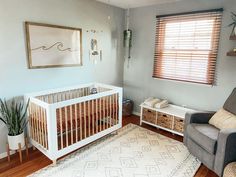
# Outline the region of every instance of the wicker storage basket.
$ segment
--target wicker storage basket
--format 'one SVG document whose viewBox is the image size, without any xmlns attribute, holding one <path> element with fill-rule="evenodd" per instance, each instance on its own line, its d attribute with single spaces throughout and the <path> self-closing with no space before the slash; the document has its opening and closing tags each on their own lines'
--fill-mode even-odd
<svg viewBox="0 0 236 177">
<path fill-rule="evenodd" d="M 144 108 L 143 111 L 143 120 L 153 124 L 156 124 L 156 111 L 151 110 Z"/>
<path fill-rule="evenodd" d="M 170 115 L 162 113 L 158 113 L 157 120 L 157 125 L 161 126 L 162 127 L 169 128 L 167 129 L 172 129 L 172 127 L 173 117 Z"/>
<path fill-rule="evenodd" d="M 122 106 L 123 104 L 122 115 L 125 116 L 131 116 L 133 111 L 133 101 L 129 99 L 123 99 L 123 101 Z"/>
<path fill-rule="evenodd" d="M 184 129 L 184 120 L 180 118 L 176 117 L 174 117 L 174 128 L 173 129 L 178 132 L 183 133 Z"/>
</svg>

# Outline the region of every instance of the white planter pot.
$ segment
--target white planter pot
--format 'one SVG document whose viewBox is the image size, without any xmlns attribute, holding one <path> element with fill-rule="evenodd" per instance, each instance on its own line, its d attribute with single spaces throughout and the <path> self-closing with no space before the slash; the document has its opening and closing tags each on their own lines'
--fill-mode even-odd
<svg viewBox="0 0 236 177">
<path fill-rule="evenodd" d="M 8 139 L 9 147 L 11 150 L 15 150 L 19 149 L 19 144 L 18 146 L 19 142 L 21 144 L 21 148 L 23 148 L 25 146 L 24 131 L 22 134 L 15 136 L 9 136 L 8 134 Z"/>
</svg>

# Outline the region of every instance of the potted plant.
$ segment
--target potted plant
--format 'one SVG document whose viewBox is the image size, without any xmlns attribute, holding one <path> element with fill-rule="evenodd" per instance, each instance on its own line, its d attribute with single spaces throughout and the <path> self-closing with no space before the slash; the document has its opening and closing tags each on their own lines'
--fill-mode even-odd
<svg viewBox="0 0 236 177">
<path fill-rule="evenodd" d="M 7 126 L 8 132 L 8 140 L 9 148 L 12 150 L 17 150 L 19 147 L 19 142 L 21 145 L 21 147 L 25 147 L 24 130 L 27 125 L 27 121 L 26 119 L 28 106 L 29 104 L 29 99 L 26 106 L 24 106 L 24 102 L 22 101 L 16 101 L 16 99 L 14 97 L 13 99 L 8 101 L 0 99 L 0 120 Z"/>
<path fill-rule="evenodd" d="M 231 13 L 231 17 L 233 21 L 232 23 L 228 25 L 229 27 L 233 26 L 233 29 L 231 34 L 232 36 L 236 36 L 236 14 L 232 12 Z"/>
</svg>

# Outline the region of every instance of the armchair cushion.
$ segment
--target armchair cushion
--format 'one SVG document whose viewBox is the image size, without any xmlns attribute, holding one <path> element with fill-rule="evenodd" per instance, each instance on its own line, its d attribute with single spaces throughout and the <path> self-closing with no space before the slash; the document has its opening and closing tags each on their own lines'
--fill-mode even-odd
<svg viewBox="0 0 236 177">
<path fill-rule="evenodd" d="M 213 117 L 209 120 L 209 124 L 210 124 L 220 129 L 220 130 L 227 129 L 234 129 L 232 128 L 236 129 L 236 116 L 233 114 L 227 111 L 222 108 L 217 112 L 217 113 L 213 115 Z"/>
<path fill-rule="evenodd" d="M 215 154 L 216 153 L 217 143 L 218 136 L 220 131 L 215 127 L 211 125 L 207 124 L 199 124 L 193 123 L 189 125 L 188 125 L 187 129 L 187 133 L 189 137 L 190 138 L 200 146 L 204 149 L 211 154 Z"/>
</svg>

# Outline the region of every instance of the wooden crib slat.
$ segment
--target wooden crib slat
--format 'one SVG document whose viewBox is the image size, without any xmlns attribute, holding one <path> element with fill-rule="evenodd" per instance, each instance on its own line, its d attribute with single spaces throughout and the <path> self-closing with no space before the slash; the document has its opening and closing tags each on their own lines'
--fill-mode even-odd
<svg viewBox="0 0 236 177">
<path fill-rule="evenodd" d="M 102 119 L 102 98 L 99 98 L 99 109 L 100 107 L 99 114 L 99 130 L 101 133 L 102 125 L 101 123 Z"/>
<path fill-rule="evenodd" d="M 112 98 L 112 117 L 113 127 L 115 124 L 115 116 L 114 118 L 115 110 L 115 96 L 113 93 Z"/>
<path fill-rule="evenodd" d="M 66 127 L 65 131 L 66 137 L 66 146 L 67 148 L 69 144 L 68 143 L 68 117 L 67 113 L 68 115 L 67 108 L 68 107 L 64 107 L 65 113 L 65 123 Z"/>
<path fill-rule="evenodd" d="M 95 128 L 94 125 L 94 118 L 95 120 L 94 115 L 95 113 L 94 108 L 95 100 L 92 100 L 92 136 L 94 133 Z"/>
<path fill-rule="evenodd" d="M 41 113 L 41 107 L 39 106 L 37 106 L 38 110 L 38 117 L 39 115 L 38 120 L 38 128 L 39 132 L 38 130 L 39 136 L 39 141 L 40 139 L 39 143 L 42 145 L 43 145 L 42 140 L 43 139 L 41 129 L 41 125 L 42 121 L 41 118 L 42 120 Z"/>
<path fill-rule="evenodd" d="M 31 107 L 31 103 L 30 101 L 28 109 L 29 121 L 29 126 L 30 132 L 29 133 L 30 137 L 34 137 L 32 135 L 32 114 Z"/>
<path fill-rule="evenodd" d="M 109 96 L 110 99 L 109 104 L 110 102 L 109 111 L 110 115 L 109 118 L 110 122 L 109 127 L 111 127 L 111 118 L 112 104 L 112 95 Z"/>
<path fill-rule="evenodd" d="M 63 101 L 65 101 L 66 100 L 66 96 L 64 92 L 62 93 L 63 95 Z"/>
<path fill-rule="evenodd" d="M 37 109 L 36 111 L 36 106 L 37 105 L 33 104 L 34 114 L 34 122 L 33 120 L 34 124 L 34 128 L 35 126 L 34 131 L 34 140 L 38 142 L 37 131 L 37 111 L 36 113 Z"/>
<path fill-rule="evenodd" d="M 118 108 L 117 101 L 118 103 L 117 93 L 115 96 L 115 102 L 116 100 L 115 107 L 116 105 L 115 109 L 116 113 L 115 111 L 115 118 L 116 116 L 115 120 L 116 124 L 118 124 L 118 120 L 117 122 L 118 118 L 117 114 L 118 112 Z"/>
<path fill-rule="evenodd" d="M 88 103 L 88 136 L 90 136 L 91 130 L 91 118 L 90 109 L 91 101 L 86 102 Z"/>
<path fill-rule="evenodd" d="M 33 118 L 32 115 L 33 117 L 32 108 L 32 104 L 30 101 L 29 106 L 29 119 L 30 133 L 30 137 L 34 138 L 33 133 L 33 127 L 32 122 Z"/>
<path fill-rule="evenodd" d="M 45 125 L 46 124 L 45 117 L 45 110 L 46 109 L 42 108 L 42 113 L 43 121 L 42 128 L 43 126 L 43 130 L 42 134 L 43 132 L 43 138 L 44 146 L 46 149 L 46 134 L 45 130 L 46 132 Z"/>
<path fill-rule="evenodd" d="M 76 142 L 78 142 L 78 114 L 77 116 L 78 111 L 77 104 L 74 105 L 75 107 L 74 111 L 75 110 L 74 114 L 75 112 L 75 122 L 76 126 L 75 124 L 76 129 L 75 127 L 76 135 Z"/>
<path fill-rule="evenodd" d="M 67 100 L 68 98 L 67 92 L 63 93 L 65 94 L 65 99 L 63 100 Z"/>
<path fill-rule="evenodd" d="M 47 95 L 47 99 L 48 103 L 50 103 L 50 99 L 49 95 Z"/>
<path fill-rule="evenodd" d="M 86 122 L 86 111 L 87 113 L 86 108 L 86 102 L 83 103 L 84 107 L 84 111 L 83 109 L 84 113 L 84 116 L 83 114 L 84 118 L 84 138 L 88 137 L 87 136 L 86 131 L 87 131 L 86 126 L 87 125 Z"/>
<path fill-rule="evenodd" d="M 39 117 L 38 106 L 36 105 L 35 104 L 36 108 L 36 128 L 37 126 L 36 131 L 37 141 L 40 145 L 40 141 L 39 128 Z"/>
<path fill-rule="evenodd" d="M 69 109 L 70 113 L 70 122 L 71 128 L 70 126 L 71 132 L 71 144 L 73 144 L 74 143 L 73 138 L 73 122 L 72 109 L 72 105 L 70 105 L 70 111 Z"/>
<path fill-rule="evenodd" d="M 61 92 L 60 95 L 60 101 L 63 101 L 63 96 Z"/>
<path fill-rule="evenodd" d="M 103 124 L 103 130 L 105 130 L 105 115 L 106 107 L 105 98 L 103 96 L 102 100 L 103 98 L 103 105 L 102 103 L 103 107 L 103 116 L 102 120 Z"/>
<path fill-rule="evenodd" d="M 41 133 L 42 131 L 42 136 L 43 140 L 42 138 L 43 146 L 44 147 L 46 147 L 45 139 L 44 128 L 44 123 L 45 125 L 44 118 L 44 109 L 41 107 L 42 120 L 41 125 L 42 129 Z"/>
<path fill-rule="evenodd" d="M 37 141 L 38 141 L 37 138 L 37 124 L 36 123 L 37 119 L 36 106 L 35 104 L 31 105 L 33 106 L 33 111 L 34 109 L 33 113 L 34 117 L 33 119 L 34 133 L 34 140 Z"/>
<path fill-rule="evenodd" d="M 105 101 L 104 106 L 105 104 L 105 117 L 103 118 L 105 126 L 105 129 L 107 129 L 107 95 L 104 99 Z"/>
<path fill-rule="evenodd" d="M 40 130 L 41 144 L 44 148 L 45 147 L 44 140 L 43 127 L 43 122 L 44 124 L 43 119 L 43 112 L 42 107 L 39 107 L 40 121 Z"/>
<path fill-rule="evenodd" d="M 46 125 L 47 119 L 46 111 L 44 108 L 44 127 L 45 141 L 45 148 L 48 149 L 48 140 L 47 127 L 47 123 Z"/>
<path fill-rule="evenodd" d="M 80 139 L 81 141 L 83 139 L 82 132 L 83 134 L 82 129 L 82 108 L 81 104 L 83 103 L 79 103 L 79 118 L 80 122 L 79 120 L 80 126 Z"/>
<path fill-rule="evenodd" d="M 106 130 L 108 127 L 108 118 L 109 114 L 108 110 L 109 104 L 109 96 L 104 97 L 106 98 L 106 120 L 105 118 L 106 125 Z"/>
<path fill-rule="evenodd" d="M 96 118 L 95 124 L 96 128 L 96 133 L 98 133 L 98 99 L 96 99 L 96 110 L 95 114 Z"/>
<path fill-rule="evenodd" d="M 64 147 L 63 140 L 63 130 L 62 117 L 62 109 L 64 108 L 59 108 L 59 114 L 60 128 L 60 135 L 61 145 L 61 149 L 65 148 Z"/>
</svg>

